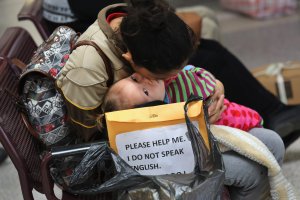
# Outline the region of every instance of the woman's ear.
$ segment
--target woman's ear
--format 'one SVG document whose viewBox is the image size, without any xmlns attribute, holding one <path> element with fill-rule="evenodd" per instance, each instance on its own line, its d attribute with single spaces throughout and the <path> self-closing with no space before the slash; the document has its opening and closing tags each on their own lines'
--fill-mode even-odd
<svg viewBox="0 0 300 200">
<path fill-rule="evenodd" d="M 122 57 L 131 64 L 132 67 L 134 64 L 133 60 L 132 59 L 132 55 L 128 50 L 126 53 L 122 54 Z"/>
<path fill-rule="evenodd" d="M 122 54 L 122 57 L 128 61 L 129 62 L 133 61 L 132 60 L 132 55 L 128 50 L 126 53 Z"/>
</svg>

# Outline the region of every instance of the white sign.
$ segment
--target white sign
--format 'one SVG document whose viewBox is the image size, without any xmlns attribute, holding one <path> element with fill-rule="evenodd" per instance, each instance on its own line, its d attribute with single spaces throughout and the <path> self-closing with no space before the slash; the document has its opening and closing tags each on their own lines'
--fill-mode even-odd
<svg viewBox="0 0 300 200">
<path fill-rule="evenodd" d="M 191 143 L 187 137 L 187 128 L 185 123 L 173 125 L 157 128 L 135 131 L 117 135 L 116 138 L 116 144 L 120 157 L 126 161 L 131 167 L 143 175 L 151 175 L 176 174 L 184 174 L 193 172 L 195 164 L 194 156 Z M 196 122 L 194 124 L 197 128 L 198 126 Z"/>
</svg>

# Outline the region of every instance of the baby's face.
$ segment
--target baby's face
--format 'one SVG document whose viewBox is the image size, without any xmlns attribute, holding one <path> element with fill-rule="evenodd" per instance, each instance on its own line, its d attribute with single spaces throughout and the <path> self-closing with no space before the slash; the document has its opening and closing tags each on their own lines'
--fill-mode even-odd
<svg viewBox="0 0 300 200">
<path fill-rule="evenodd" d="M 137 73 L 135 73 L 130 76 L 117 82 L 113 87 L 113 92 L 117 92 L 119 97 L 125 100 L 132 108 L 135 106 L 145 103 L 157 100 L 159 100 L 163 101 L 165 96 L 165 89 L 164 82 L 161 80 L 150 80 L 144 77 Z"/>
</svg>

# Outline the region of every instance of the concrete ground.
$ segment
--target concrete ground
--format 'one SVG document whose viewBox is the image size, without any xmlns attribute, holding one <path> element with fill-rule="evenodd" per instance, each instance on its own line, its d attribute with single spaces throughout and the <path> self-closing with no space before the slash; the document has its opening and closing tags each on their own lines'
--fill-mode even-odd
<svg viewBox="0 0 300 200">
<path fill-rule="evenodd" d="M 293 60 L 300 60 L 300 25 L 300 16 L 297 14 L 285 17 L 260 21 L 251 19 L 247 17 L 226 11 L 221 8 L 217 0 L 204 0 L 200 2 L 199 0 L 169 0 L 169 2 L 176 6 L 187 6 L 199 4 L 206 5 L 215 10 L 221 26 L 222 43 L 243 61 L 249 69 L 259 65 L 266 64 L 273 62 Z M 24 0 L 0 0 L 0 36 L 8 26 L 21 26 L 27 29 L 31 33 L 38 44 L 42 41 L 34 26 L 29 22 L 18 22 L 16 17 L 18 12 L 23 4 Z M 9 158 L 5 162 L 0 165 L 0 200 L 23 200 L 21 192 L 17 172 Z M 283 171 L 289 181 L 293 184 L 297 191 L 300 191 L 300 170 L 298 170 L 300 165 L 300 138 L 287 149 L 283 167 Z M 46 198 L 42 195 L 36 192 L 34 194 L 35 199 L 42 200 Z"/>
</svg>

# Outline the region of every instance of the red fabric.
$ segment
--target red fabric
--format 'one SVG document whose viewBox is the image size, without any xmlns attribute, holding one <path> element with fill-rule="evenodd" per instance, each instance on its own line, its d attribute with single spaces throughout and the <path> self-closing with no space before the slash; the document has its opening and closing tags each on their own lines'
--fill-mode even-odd
<svg viewBox="0 0 300 200">
<path fill-rule="evenodd" d="M 120 17 L 126 16 L 126 13 L 120 12 L 115 12 L 117 13 L 112 13 L 107 16 L 106 20 L 109 24 L 113 19 Z"/>
<path fill-rule="evenodd" d="M 178 75 L 178 74 L 171 77 L 164 81 L 165 86 L 168 86 L 172 81 L 178 77 Z"/>
<path fill-rule="evenodd" d="M 229 102 L 226 98 L 224 101 L 224 105 L 226 105 L 227 109 L 222 113 L 221 118 L 215 123 L 219 125 L 224 125 L 240 129 L 246 131 L 246 132 L 255 127 L 262 127 L 262 119 L 260 115 L 255 111 L 247 107 L 231 102 Z"/>
</svg>

